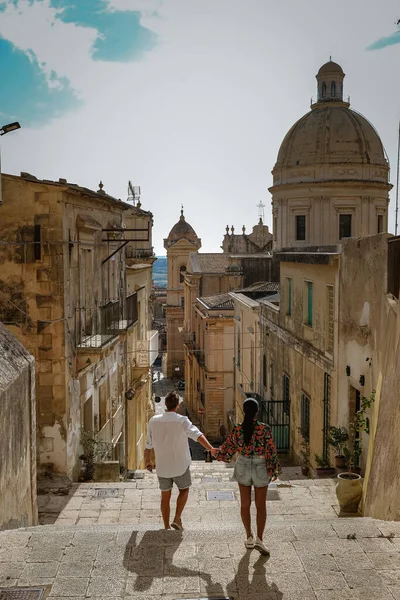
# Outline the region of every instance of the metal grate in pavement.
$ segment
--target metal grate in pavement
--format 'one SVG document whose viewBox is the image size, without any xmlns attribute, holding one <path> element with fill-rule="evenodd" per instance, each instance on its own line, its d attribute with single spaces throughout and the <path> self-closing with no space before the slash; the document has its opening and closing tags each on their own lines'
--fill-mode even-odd
<svg viewBox="0 0 400 600">
<path fill-rule="evenodd" d="M 280 499 L 279 493 L 278 490 L 274 489 L 272 490 L 268 489 L 267 496 L 267 501 L 279 501 Z"/>
<path fill-rule="evenodd" d="M 206 492 L 206 496 L 207 500 L 212 501 L 234 501 L 235 497 L 233 491 L 225 490 L 209 490 Z"/>
<path fill-rule="evenodd" d="M 119 497 L 119 491 L 121 491 L 117 488 L 98 488 L 94 490 L 93 498 L 94 497 L 99 497 L 112 498 Z"/>
<path fill-rule="evenodd" d="M 46 588 L 0 588 L 0 600 L 42 600 Z"/>
</svg>

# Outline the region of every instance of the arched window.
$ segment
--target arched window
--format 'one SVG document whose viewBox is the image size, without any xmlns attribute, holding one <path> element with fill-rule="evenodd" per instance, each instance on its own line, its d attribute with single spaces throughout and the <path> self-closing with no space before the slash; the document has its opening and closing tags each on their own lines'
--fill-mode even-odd
<svg viewBox="0 0 400 600">
<path fill-rule="evenodd" d="M 321 90 L 322 98 L 326 98 L 327 87 L 325 82 L 323 82 L 321 88 Z"/>
<path fill-rule="evenodd" d="M 336 85 L 335 81 L 332 81 L 331 84 L 331 97 L 334 98 L 336 97 Z"/>
<path fill-rule="evenodd" d="M 183 264 L 180 268 L 180 283 L 182 283 L 184 282 L 184 278 L 186 270 L 186 266 L 184 265 Z"/>
</svg>

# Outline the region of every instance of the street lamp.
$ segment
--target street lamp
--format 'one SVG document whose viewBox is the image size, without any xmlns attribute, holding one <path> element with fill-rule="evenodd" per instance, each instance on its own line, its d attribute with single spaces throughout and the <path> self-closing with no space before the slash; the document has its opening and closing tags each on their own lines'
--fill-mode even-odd
<svg viewBox="0 0 400 600">
<path fill-rule="evenodd" d="M 0 136 L 2 136 L 13 131 L 17 130 L 21 128 L 21 125 L 18 123 L 20 122 L 15 122 L 5 125 L 3 125 L 0 129 Z"/>
<path fill-rule="evenodd" d="M 2 126 L 0 129 L 0 136 L 6 135 L 6 134 L 19 129 L 21 128 L 21 126 L 18 122 L 14 122 Z M 1 168 L 1 147 L 0 149 L 0 206 L 2 203 L 2 187 Z"/>
</svg>

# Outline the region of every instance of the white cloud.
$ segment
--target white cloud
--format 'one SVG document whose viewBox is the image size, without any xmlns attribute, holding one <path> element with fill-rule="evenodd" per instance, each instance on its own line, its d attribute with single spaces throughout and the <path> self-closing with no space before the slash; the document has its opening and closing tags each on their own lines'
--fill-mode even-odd
<svg viewBox="0 0 400 600">
<path fill-rule="evenodd" d="M 67 77 L 71 82 L 73 86 L 79 89 L 83 87 L 87 78 L 87 73 L 91 68 L 91 62 L 90 54 L 92 45 L 98 35 L 96 29 L 77 27 L 73 24 L 63 23 L 57 16 L 59 12 L 50 6 L 50 0 L 44 0 L 32 3 L 28 0 L 20 0 L 18 6 L 8 2 L 6 10 L 1 13 L 0 24 L 0 36 L 14 44 L 18 48 L 27 53 L 33 51 L 49 81 L 53 70 L 61 77 Z"/>
</svg>

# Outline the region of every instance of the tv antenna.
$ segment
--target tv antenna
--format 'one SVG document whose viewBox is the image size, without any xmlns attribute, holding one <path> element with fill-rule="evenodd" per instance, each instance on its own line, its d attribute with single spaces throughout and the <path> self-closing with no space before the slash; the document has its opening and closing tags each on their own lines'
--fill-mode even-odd
<svg viewBox="0 0 400 600">
<path fill-rule="evenodd" d="M 127 202 L 132 203 L 134 207 L 138 203 L 140 203 L 140 199 L 141 191 L 140 186 L 133 186 L 131 182 L 130 180 L 128 183 L 128 195 Z"/>
<path fill-rule="evenodd" d="M 260 218 L 263 223 L 264 223 L 265 216 L 264 211 L 265 206 L 261 200 L 260 202 L 257 206 L 258 210 L 258 215 L 260 221 Z"/>
</svg>

